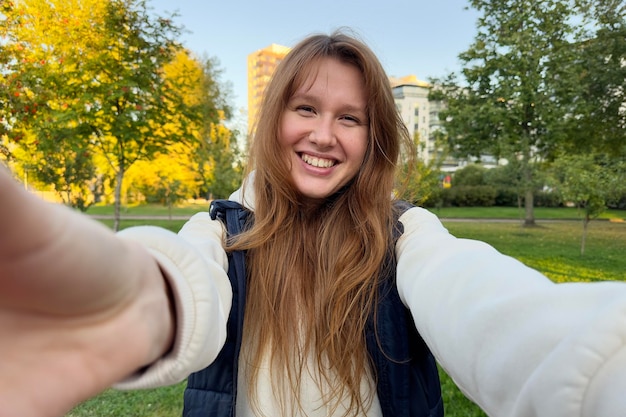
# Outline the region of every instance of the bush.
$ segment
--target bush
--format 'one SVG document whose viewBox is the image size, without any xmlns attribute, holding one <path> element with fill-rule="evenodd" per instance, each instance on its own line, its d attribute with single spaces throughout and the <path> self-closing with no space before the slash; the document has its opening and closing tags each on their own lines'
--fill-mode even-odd
<svg viewBox="0 0 626 417">
<path fill-rule="evenodd" d="M 459 169 L 455 172 L 453 176 L 452 181 L 453 186 L 477 186 L 485 184 L 485 174 L 487 170 L 486 168 L 480 165 L 475 164 L 471 164 Z"/>
<path fill-rule="evenodd" d="M 626 208 L 626 194 L 620 197 L 615 199 L 612 201 L 607 202 L 607 207 L 612 209 L 616 209 L 625 210 Z"/>
<path fill-rule="evenodd" d="M 436 202 L 435 206 L 444 207 L 451 207 L 452 205 L 453 193 L 452 188 L 445 188 L 447 189 L 442 189 L 440 194 L 439 195 L 439 200 L 440 201 Z"/>
<path fill-rule="evenodd" d="M 444 195 L 447 190 L 442 188 L 432 189 L 432 193 L 420 202 L 413 201 L 418 205 L 426 208 L 435 208 L 444 206 Z"/>
<path fill-rule="evenodd" d="M 498 186 L 496 188 L 496 193 L 494 205 L 496 206 L 513 207 L 518 207 L 519 195 L 517 191 L 514 187 Z"/>
<path fill-rule="evenodd" d="M 534 197 L 534 207 L 560 207 L 563 203 L 561 197 L 556 192 L 546 191 L 536 191 Z"/>
<path fill-rule="evenodd" d="M 496 190 L 493 186 L 481 185 L 471 186 L 467 186 L 454 186 L 448 190 L 448 196 L 450 200 L 450 205 L 461 207 L 474 207 L 478 206 L 483 207 L 493 206 L 495 204 Z"/>
</svg>

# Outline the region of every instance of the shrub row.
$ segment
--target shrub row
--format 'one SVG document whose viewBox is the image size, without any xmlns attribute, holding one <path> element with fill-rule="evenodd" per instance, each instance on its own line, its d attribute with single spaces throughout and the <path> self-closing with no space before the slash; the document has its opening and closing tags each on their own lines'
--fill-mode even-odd
<svg viewBox="0 0 626 417">
<path fill-rule="evenodd" d="M 493 206 L 516 207 L 524 204 L 524 196 L 519 194 L 513 187 L 497 187 L 490 185 L 461 185 L 445 189 L 441 189 L 422 204 L 427 207 L 488 207 Z M 535 207 L 562 207 L 563 203 L 559 195 L 556 193 L 544 191 L 537 191 L 534 195 L 534 203 Z"/>
</svg>

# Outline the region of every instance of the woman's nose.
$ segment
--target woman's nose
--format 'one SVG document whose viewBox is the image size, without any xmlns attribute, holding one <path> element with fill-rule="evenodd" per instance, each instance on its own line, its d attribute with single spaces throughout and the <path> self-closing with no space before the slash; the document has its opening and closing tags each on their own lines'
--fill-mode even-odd
<svg viewBox="0 0 626 417">
<path fill-rule="evenodd" d="M 326 148 L 334 146 L 336 143 L 336 139 L 332 121 L 328 120 L 320 119 L 315 125 L 311 131 L 309 135 L 309 141 L 315 144 L 320 148 Z"/>
</svg>

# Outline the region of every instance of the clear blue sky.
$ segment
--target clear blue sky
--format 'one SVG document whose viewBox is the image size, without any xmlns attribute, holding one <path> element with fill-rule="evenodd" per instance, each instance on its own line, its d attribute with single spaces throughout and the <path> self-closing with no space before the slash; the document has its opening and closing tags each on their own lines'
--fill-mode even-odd
<svg viewBox="0 0 626 417">
<path fill-rule="evenodd" d="M 450 72 L 460 70 L 458 54 L 467 49 L 475 37 L 477 12 L 471 9 L 466 11 L 467 0 L 327 0 L 303 1 L 273 0 L 149 0 L 148 4 L 157 15 L 177 11 L 179 15 L 175 21 L 187 30 L 182 39 L 184 45 L 199 56 L 207 55 L 218 59 L 222 70 L 222 81 L 231 82 L 233 91 L 232 104 L 236 109 L 247 107 L 247 57 L 250 53 L 268 46 L 273 43 L 290 46 L 311 33 L 323 32 L 327 33 L 339 27 L 351 27 L 373 49 L 380 59 L 389 75 L 398 77 L 412 74 L 423 80 L 433 77 L 442 77 Z"/>
</svg>

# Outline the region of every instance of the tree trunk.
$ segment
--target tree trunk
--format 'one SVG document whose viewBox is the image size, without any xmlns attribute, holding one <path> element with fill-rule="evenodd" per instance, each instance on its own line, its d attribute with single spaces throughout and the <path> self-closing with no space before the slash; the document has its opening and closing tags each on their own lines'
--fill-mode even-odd
<svg viewBox="0 0 626 417">
<path fill-rule="evenodd" d="M 583 231 L 581 240 L 581 244 L 580 255 L 583 256 L 585 251 L 586 239 L 588 228 L 588 226 L 590 219 L 589 215 L 586 212 L 583 221 Z"/>
<path fill-rule="evenodd" d="M 523 227 L 532 227 L 536 226 L 534 214 L 534 193 L 532 177 L 532 166 L 531 168 L 528 155 L 526 155 L 524 159 L 522 170 L 524 193 L 524 203 L 525 213 Z"/>
<path fill-rule="evenodd" d="M 532 227 L 536 225 L 534 214 L 534 194 L 532 188 L 526 190 L 525 195 L 525 210 L 524 227 Z"/>
<path fill-rule="evenodd" d="M 122 184 L 124 173 L 123 169 L 124 168 L 120 167 L 116 174 L 116 181 L 114 195 L 114 222 L 113 229 L 115 232 L 119 231 L 120 223 L 121 196 Z"/>
<path fill-rule="evenodd" d="M 532 227 L 536 226 L 534 214 L 534 193 L 533 168 L 531 164 L 531 153 L 530 140 L 529 135 L 531 134 L 527 131 L 521 136 L 522 144 L 522 156 L 520 163 L 521 184 L 524 195 L 524 218 L 523 227 Z"/>
</svg>

